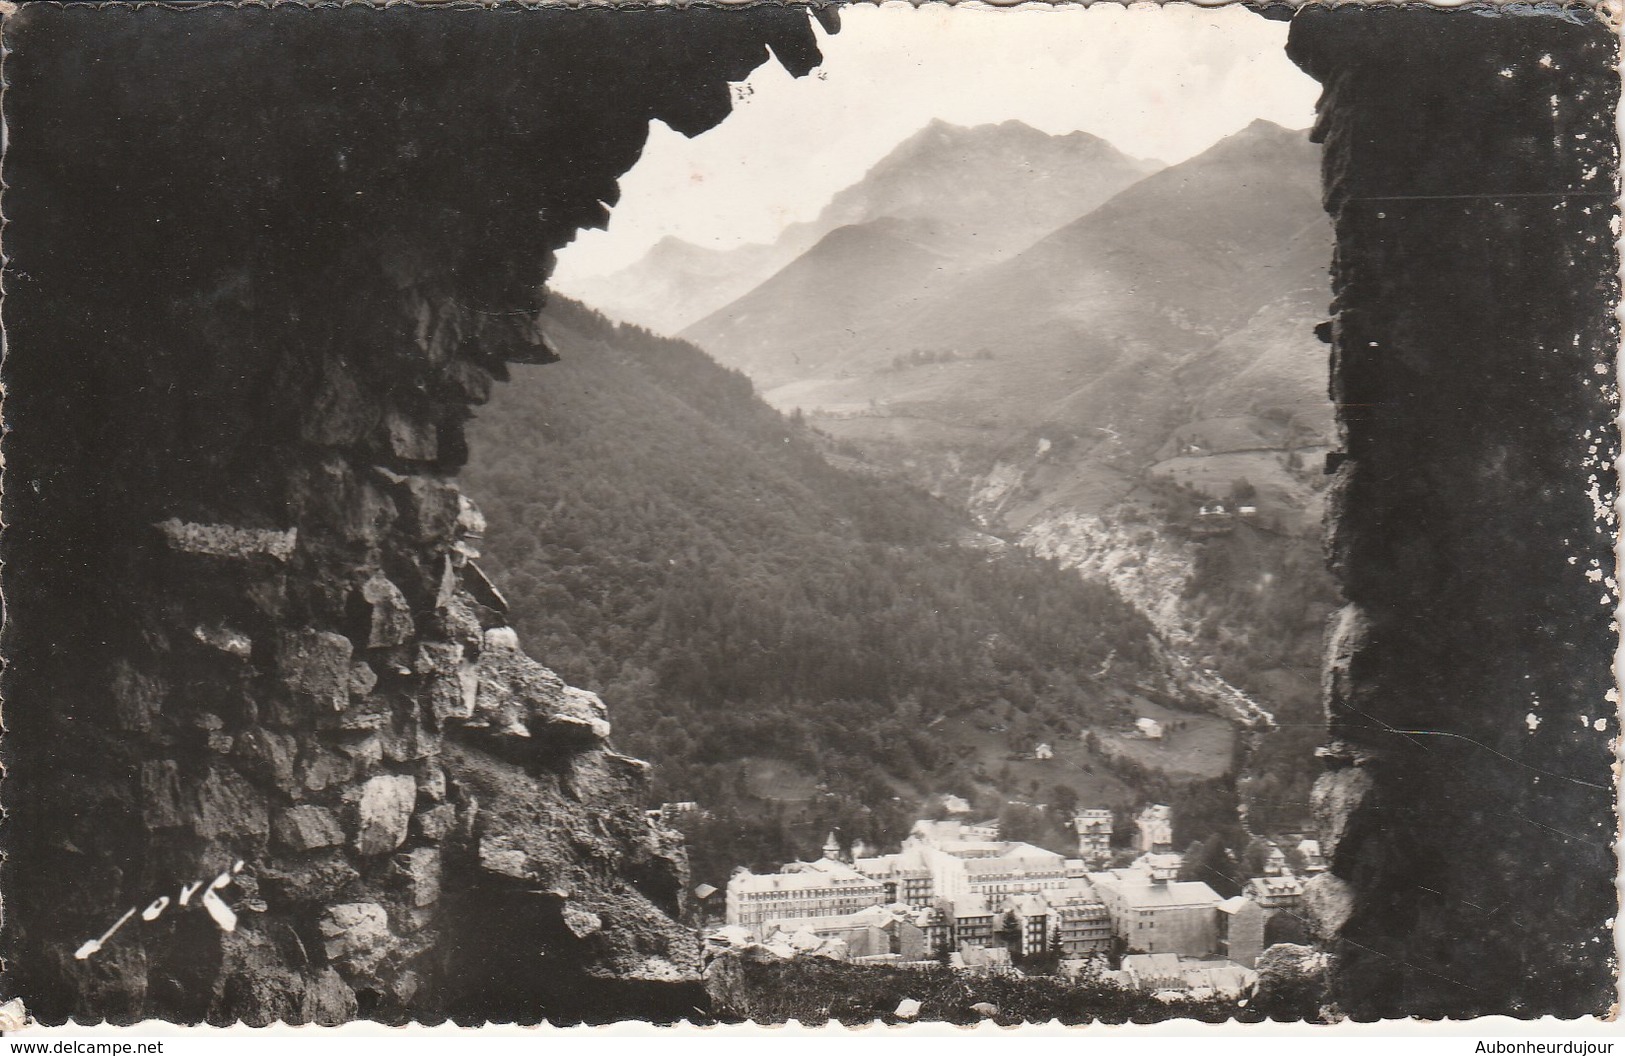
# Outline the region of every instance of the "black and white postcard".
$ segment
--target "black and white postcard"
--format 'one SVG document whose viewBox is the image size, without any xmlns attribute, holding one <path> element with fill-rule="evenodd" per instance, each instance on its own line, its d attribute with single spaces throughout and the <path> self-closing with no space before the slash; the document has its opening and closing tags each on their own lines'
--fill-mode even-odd
<svg viewBox="0 0 1625 1056">
<path fill-rule="evenodd" d="M 4 21 L 4 627 L 0 1018 L 23 1036 L 101 1024 L 928 1024 L 1312 1023 L 1550 1017 L 1595 1029 L 1616 1007 L 1616 677 L 1617 33 L 1607 6 L 1543 4 L 916 5 L 814 4 L 242 3 L 9 5 Z"/>
</svg>

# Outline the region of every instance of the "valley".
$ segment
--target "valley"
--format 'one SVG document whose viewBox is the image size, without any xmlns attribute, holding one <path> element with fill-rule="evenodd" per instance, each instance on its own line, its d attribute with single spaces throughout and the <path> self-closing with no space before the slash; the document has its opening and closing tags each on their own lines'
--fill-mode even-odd
<svg viewBox="0 0 1625 1056">
<path fill-rule="evenodd" d="M 573 684 L 598 692 L 609 704 L 616 747 L 653 763 L 654 805 L 698 801 L 703 811 L 678 821 L 688 838 L 696 879 L 717 884 L 737 865 L 777 866 L 832 829 L 875 845 L 897 840 L 933 798 L 951 792 L 993 817 L 1012 810 L 1055 842 L 1069 838 L 1040 805 L 1084 802 L 1127 812 L 1144 802 L 1206 798 L 1195 786 L 1231 780 L 1235 729 L 1194 686 L 1149 620 L 1111 587 L 981 528 L 967 513 L 903 481 L 843 467 L 830 439 L 763 404 L 746 380 L 687 343 L 611 322 L 584 307 L 556 297 L 544 322 L 561 361 L 541 369 L 522 368 L 470 425 L 469 492 L 491 516 L 485 557 L 524 641 Z M 1179 711 L 1181 727 L 1162 745 L 1131 744 L 1137 717 Z M 1181 838 L 1206 838 L 1211 821 L 1195 821 Z"/>
<path fill-rule="evenodd" d="M 1327 454 L 1334 442 L 1325 349 L 1313 333 L 1325 310 L 1331 233 L 1319 200 L 1318 152 L 1304 133 L 1257 120 L 1191 158 L 1169 167 L 1130 159 L 1090 136 L 1049 137 L 1013 123 L 963 128 L 934 121 L 831 202 L 816 224 L 787 230 L 775 254 L 736 249 L 741 271 L 759 267 L 760 282 L 684 326 L 680 335 L 749 377 L 766 401 L 806 429 L 828 463 L 875 480 L 922 488 L 972 520 L 980 531 L 1109 586 L 1154 627 L 1158 688 L 1205 717 L 1220 716 L 1242 754 L 1206 742 L 1199 763 L 1103 729 L 1096 741 L 1133 766 L 1171 778 L 1235 774 L 1250 822 L 1266 828 L 1304 827 L 1319 728 L 1318 665 L 1324 622 L 1337 603 L 1319 555 Z M 948 742 L 964 761 L 969 788 L 990 772 L 1032 781 L 986 749 L 999 719 L 953 731 Z M 675 257 L 656 253 L 637 266 L 662 289 L 700 280 Z M 1078 776 L 1107 772 L 1107 760 L 1084 750 L 1080 728 L 1075 746 L 1054 748 Z M 998 212 L 1011 198 L 1045 202 L 1023 225 Z M 993 170 L 986 158 L 1018 154 L 1026 161 Z M 1119 790 L 1100 780 L 1089 794 L 1108 800 Z M 1152 710 L 1126 699 L 1123 715 Z"/>
</svg>

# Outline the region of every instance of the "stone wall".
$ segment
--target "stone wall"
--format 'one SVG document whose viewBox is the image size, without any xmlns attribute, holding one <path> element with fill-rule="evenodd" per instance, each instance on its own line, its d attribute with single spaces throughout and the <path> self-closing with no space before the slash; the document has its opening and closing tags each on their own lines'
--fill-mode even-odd
<svg viewBox="0 0 1625 1056">
<path fill-rule="evenodd" d="M 1324 85 L 1316 136 L 1324 145 L 1326 204 L 1335 221 L 1332 389 L 1343 431 L 1327 545 L 1348 604 L 1336 622 L 1325 676 L 1332 741 L 1316 795 L 1332 871 L 1309 894 L 1333 940 L 1332 999 L 1353 1017 L 1599 1014 L 1614 1001 L 1611 920 L 1617 912 L 1613 759 L 1618 719 L 1611 667 L 1614 644 L 1613 486 L 1617 269 L 1614 35 L 1583 9 L 1526 9 L 1520 14 L 1347 7 L 1302 10 L 1293 22 L 1288 53 Z"/>
<path fill-rule="evenodd" d="M 477 560 L 482 518 L 450 479 L 465 457 L 462 424 L 510 364 L 549 358 L 535 323 L 554 250 L 605 215 L 654 118 L 692 135 L 729 113 L 729 86 L 773 54 L 798 75 L 818 60 L 806 12 L 419 11 L 370 7 L 164 10 L 27 5 L 7 21 L 6 436 L 6 985 L 40 1020 L 335 1021 L 356 1017 L 526 1020 L 681 1014 L 698 969 L 691 936 L 672 922 L 684 899 L 684 852 L 643 813 L 644 764 L 611 751 L 604 706 L 524 655 Z M 136 909 L 100 946 L 86 944 Z"/>
</svg>

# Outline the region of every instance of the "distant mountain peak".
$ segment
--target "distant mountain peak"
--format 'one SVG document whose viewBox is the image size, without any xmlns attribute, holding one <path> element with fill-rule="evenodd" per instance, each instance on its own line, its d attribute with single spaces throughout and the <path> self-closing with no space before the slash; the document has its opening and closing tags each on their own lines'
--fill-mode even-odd
<svg viewBox="0 0 1625 1056">
<path fill-rule="evenodd" d="M 1231 137 L 1242 136 L 1264 136 L 1275 137 L 1286 136 L 1298 137 L 1306 135 L 1306 130 L 1289 129 L 1277 123 L 1264 118 L 1256 118 Z"/>
<path fill-rule="evenodd" d="M 690 253 L 699 252 L 700 247 L 686 239 L 681 239 L 673 234 L 669 234 L 648 247 L 648 257 L 676 257 Z"/>
<path fill-rule="evenodd" d="M 912 144 L 934 139 L 967 140 L 995 140 L 1056 141 L 1069 140 L 1080 135 L 1097 141 L 1101 138 L 1080 131 L 1056 135 L 1045 132 L 1019 119 L 964 125 L 934 117 L 917 131 L 899 144 L 898 152 Z"/>
</svg>

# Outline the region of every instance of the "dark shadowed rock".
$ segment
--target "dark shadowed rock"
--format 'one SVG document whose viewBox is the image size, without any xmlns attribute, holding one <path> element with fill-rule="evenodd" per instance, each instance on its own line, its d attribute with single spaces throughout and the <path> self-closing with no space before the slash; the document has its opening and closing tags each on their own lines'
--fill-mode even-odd
<svg viewBox="0 0 1625 1056">
<path fill-rule="evenodd" d="M 216 768 L 210 771 L 195 791 L 195 805 L 190 814 L 193 820 L 193 828 L 199 836 L 206 838 L 225 836 L 265 836 L 269 830 L 269 819 L 263 796 L 243 777 L 232 769 Z"/>
<path fill-rule="evenodd" d="M 440 841 L 452 832 L 456 819 L 456 808 L 451 804 L 442 803 L 416 814 L 414 820 L 417 833 L 428 841 Z"/>
<path fill-rule="evenodd" d="M 257 866 L 257 873 L 264 891 L 273 901 L 289 905 L 300 905 L 328 903 L 347 892 L 360 878 L 360 874 L 341 852 L 333 850 L 311 855 L 272 859 Z"/>
<path fill-rule="evenodd" d="M 525 18 L 401 19 L 396 12 L 221 10 L 212 13 L 31 7 L 7 17 L 7 117 L 35 130 L 26 149 L 6 151 L 8 265 L 31 279 L 6 305 L 5 699 L 61 702 L 6 714 L 7 856 L 7 927 L 0 933 L 10 986 L 42 1020 L 169 1021 L 434 1017 L 456 1007 L 499 1018 L 603 1010 L 597 995 L 621 973 L 644 982 L 675 962 L 661 939 L 682 931 L 635 889 L 655 868 L 638 827 L 646 788 L 629 780 L 586 781 L 565 797 L 556 772 L 598 742 L 559 743 L 558 756 L 477 792 L 494 804 L 514 789 L 546 818 L 496 811 L 521 859 L 563 876 L 605 928 L 579 940 L 563 924 L 557 898 L 523 888 L 470 935 L 468 963 L 446 957 L 450 935 L 493 880 L 473 854 L 474 790 L 427 822 L 448 846 L 431 903 L 432 854 L 414 853 L 407 883 L 384 855 L 402 848 L 418 801 L 417 776 L 379 774 L 385 759 L 418 775 L 439 767 L 446 750 L 429 724 L 467 716 L 477 690 L 472 651 L 418 673 L 404 643 L 477 647 L 478 620 L 437 618 L 457 597 L 481 527 L 450 477 L 466 456 L 463 422 L 508 363 L 550 360 L 536 317 L 554 254 L 582 225 L 599 223 L 656 119 L 694 135 L 730 109 L 728 88 L 771 56 L 803 74 L 817 57 L 806 12 L 761 8 L 714 20 L 687 13 L 527 11 Z M 228 848 L 250 862 L 259 891 L 241 894 L 241 934 L 228 941 L 206 920 L 74 960 L 70 952 L 134 892 L 159 891 Z M 276 848 L 265 848 L 274 810 L 326 805 L 356 827 L 349 844 L 295 852 L 331 839 L 331 826 L 313 811 L 278 815 Z"/>
<path fill-rule="evenodd" d="M 191 813 L 183 802 L 177 764 L 171 760 L 156 760 L 142 764 L 141 775 L 142 812 L 143 822 L 153 830 L 185 825 Z"/>
<path fill-rule="evenodd" d="M 1618 33 L 1590 12 L 1523 18 L 1430 19 L 1427 9 L 1303 10 L 1292 21 L 1287 55 L 1324 85 L 1315 134 L 1323 146 L 1324 201 L 1340 236 L 1333 266 L 1332 385 L 1342 440 L 1328 512 L 1328 557 L 1347 603 L 1330 646 L 1324 687 L 1331 738 L 1314 806 L 1335 881 L 1317 882 L 1311 905 L 1331 928 L 1332 1000 L 1352 1018 L 1608 1015 L 1618 1002 L 1613 922 L 1617 914 L 1617 710 L 1614 521 L 1617 395 L 1611 386 L 1619 340 L 1616 194 L 1618 187 Z"/>
<path fill-rule="evenodd" d="M 323 967 L 307 983 L 300 1005 L 300 1018 L 305 1022 L 334 1026 L 355 1020 L 358 1009 L 357 1000 L 353 990 L 332 967 Z"/>
<path fill-rule="evenodd" d="M 236 737 L 234 754 L 241 762 L 246 773 L 269 785 L 285 791 L 293 788 L 296 782 L 295 771 L 298 755 L 298 742 L 293 734 L 256 727 Z"/>
<path fill-rule="evenodd" d="M 127 664 L 122 662 L 117 665 L 112 688 L 114 705 L 119 724 L 125 729 L 140 731 L 149 729 L 154 715 L 160 710 L 167 689 L 161 682 L 150 676 L 136 671 Z"/>
<path fill-rule="evenodd" d="M 273 835 L 284 848 L 299 852 L 339 845 L 344 841 L 344 833 L 336 815 L 328 808 L 311 805 L 300 805 L 278 812 L 273 820 Z"/>
<path fill-rule="evenodd" d="M 302 627 L 296 632 L 280 635 L 278 645 L 278 672 L 291 690 L 306 696 L 322 706 L 334 711 L 342 710 L 348 703 L 352 646 L 348 638 L 331 632 Z"/>
</svg>

